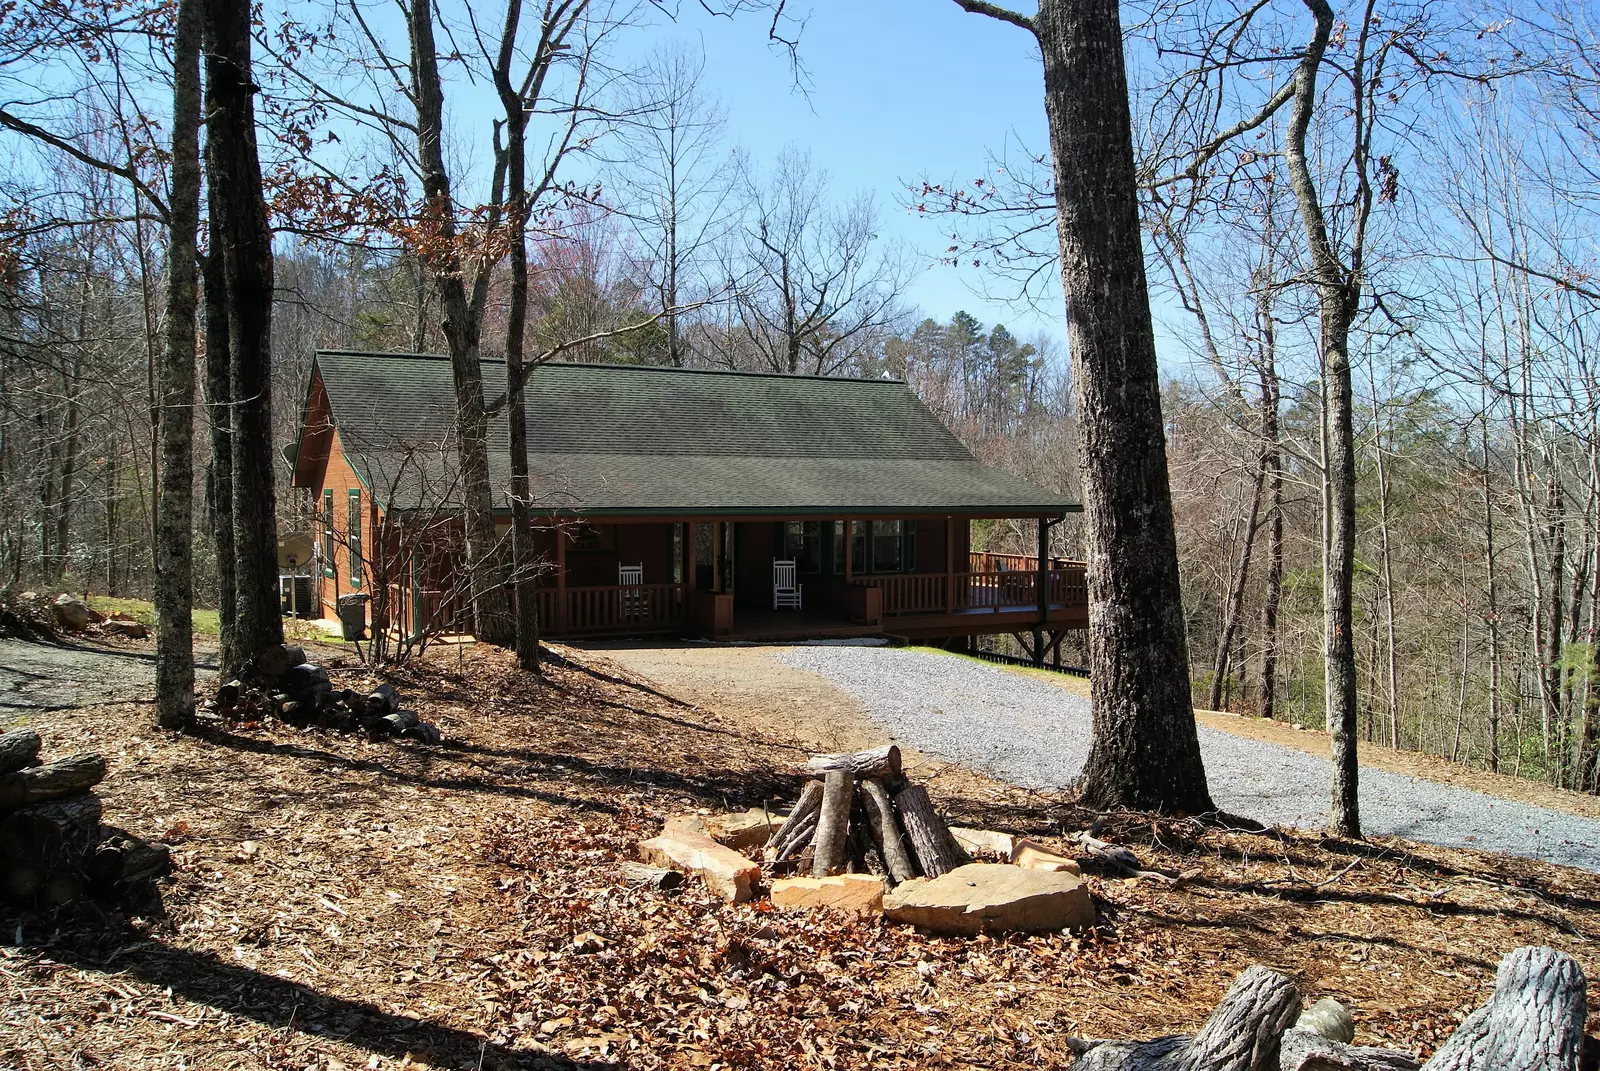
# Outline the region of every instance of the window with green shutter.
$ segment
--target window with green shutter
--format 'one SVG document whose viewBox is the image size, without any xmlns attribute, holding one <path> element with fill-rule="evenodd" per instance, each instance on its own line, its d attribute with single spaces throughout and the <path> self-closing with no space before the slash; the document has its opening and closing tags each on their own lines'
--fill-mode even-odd
<svg viewBox="0 0 1600 1071">
<path fill-rule="evenodd" d="M 359 589 L 362 585 L 363 574 L 362 559 L 362 528 L 361 493 L 359 489 L 350 489 L 348 495 L 349 584 L 352 589 Z"/>
<path fill-rule="evenodd" d="M 322 525 L 322 562 L 324 575 L 331 577 L 335 575 L 334 497 L 333 489 L 325 489 L 323 494 Z"/>
</svg>

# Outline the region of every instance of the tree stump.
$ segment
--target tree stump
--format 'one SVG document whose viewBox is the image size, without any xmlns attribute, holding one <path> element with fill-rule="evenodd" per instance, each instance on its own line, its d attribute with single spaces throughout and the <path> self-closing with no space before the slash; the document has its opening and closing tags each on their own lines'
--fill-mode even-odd
<svg viewBox="0 0 1600 1071">
<path fill-rule="evenodd" d="M 841 872 L 846 861 L 846 844 L 855 777 L 847 770 L 839 769 L 827 772 L 824 782 L 824 791 L 813 843 L 815 850 L 812 865 L 812 876 L 822 877 Z"/>
<path fill-rule="evenodd" d="M 916 860 L 925 876 L 932 878 L 938 877 L 963 864 L 966 860 L 965 854 L 950 833 L 947 825 L 934 809 L 926 790 L 920 786 L 908 784 L 895 795 L 894 802 L 915 852 Z"/>
<path fill-rule="evenodd" d="M 1423 1066 L 1423 1071 L 1579 1071 L 1583 1046 L 1586 1011 L 1586 979 L 1579 965 L 1568 955 L 1547 947 L 1522 947 L 1508 954 L 1499 965 L 1494 993 L 1487 1005 L 1468 1015 L 1459 1028 Z"/>
<path fill-rule="evenodd" d="M 28 767 L 36 758 L 43 743 L 38 733 L 30 729 L 19 729 L 0 734 L 0 774 L 10 773 Z"/>
<path fill-rule="evenodd" d="M 1241 974 L 1197 1035 L 1171 1036 L 1144 1042 L 1103 1042 L 1092 1045 L 1073 1066 L 1074 1071 L 1277 1071 L 1281 1036 L 1300 1014 L 1301 997 L 1292 979 L 1262 966 L 1252 966 Z"/>
<path fill-rule="evenodd" d="M 1419 1063 L 1407 1053 L 1372 1047 L 1357 1046 L 1331 1039 L 1313 1031 L 1296 1027 L 1285 1032 L 1280 1044 L 1279 1071 L 1417 1071 Z"/>
</svg>

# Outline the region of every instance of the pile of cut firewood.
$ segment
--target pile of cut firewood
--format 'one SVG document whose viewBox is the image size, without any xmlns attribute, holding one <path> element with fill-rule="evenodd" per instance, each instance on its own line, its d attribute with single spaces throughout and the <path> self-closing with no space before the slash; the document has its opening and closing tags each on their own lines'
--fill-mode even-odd
<svg viewBox="0 0 1600 1071">
<path fill-rule="evenodd" d="M 842 873 L 872 873 L 894 884 L 917 876 L 938 877 L 969 861 L 922 786 L 909 782 L 902 773 L 900 750 L 893 744 L 863 752 L 813 756 L 804 767 L 809 780 L 791 814 L 769 841 L 763 854 L 772 872 L 823 876 Z"/>
<path fill-rule="evenodd" d="M 165 845 L 146 841 L 101 823 L 103 805 L 91 789 L 102 781 L 107 770 L 103 757 L 89 752 L 45 763 L 38 759 L 42 744 L 39 734 L 29 728 L 0 733 L 0 898 L 23 906 L 54 908 L 88 895 L 102 900 L 125 899 L 148 890 L 152 880 L 170 869 L 170 852 Z"/>
<path fill-rule="evenodd" d="M 435 745 L 442 741 L 442 734 L 437 726 L 422 721 L 416 712 L 401 708 L 400 695 L 390 684 L 380 684 L 367 690 L 335 689 L 325 668 L 309 661 L 302 647 L 282 644 L 267 648 L 245 666 L 239 677 L 223 684 L 202 711 L 231 721 L 259 721 L 269 716 L 297 727 L 319 726 L 339 732 L 362 732 L 374 739 L 393 736 Z"/>
</svg>

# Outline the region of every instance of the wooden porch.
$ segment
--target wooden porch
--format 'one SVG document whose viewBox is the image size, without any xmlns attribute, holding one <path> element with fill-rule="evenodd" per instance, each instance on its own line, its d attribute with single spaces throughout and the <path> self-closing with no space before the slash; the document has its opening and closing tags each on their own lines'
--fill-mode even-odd
<svg viewBox="0 0 1600 1071">
<path fill-rule="evenodd" d="M 919 641 L 947 642 L 985 634 L 1051 634 L 1088 627 L 1088 601 L 1084 563 L 1032 555 L 968 551 L 965 527 L 940 517 L 920 539 L 927 554 L 948 567 L 940 571 L 916 571 L 921 562 L 905 558 L 905 572 L 860 572 L 856 563 L 860 540 L 849 538 L 855 521 L 823 522 L 836 539 L 844 533 L 833 568 L 804 576 L 804 610 L 772 609 L 771 559 L 782 554 L 781 531 L 774 542 L 760 525 L 702 522 L 624 526 L 582 561 L 567 538 L 552 538 L 547 559 L 553 567 L 537 590 L 541 634 L 552 639 L 661 636 L 776 642 L 788 640 L 896 635 Z M 386 625 L 406 633 L 470 631 L 470 609 L 461 593 L 407 577 L 388 588 Z M 642 561 L 643 583 L 571 583 L 578 577 L 590 580 L 634 561 Z"/>
</svg>

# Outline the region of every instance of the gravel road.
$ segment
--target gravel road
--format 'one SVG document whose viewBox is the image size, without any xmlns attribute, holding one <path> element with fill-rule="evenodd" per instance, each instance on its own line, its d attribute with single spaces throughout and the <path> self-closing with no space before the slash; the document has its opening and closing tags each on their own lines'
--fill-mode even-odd
<svg viewBox="0 0 1600 1071">
<path fill-rule="evenodd" d="M 1090 702 L 1051 683 L 970 659 L 881 647 L 807 646 L 772 651 L 783 664 L 822 675 L 850 693 L 877 723 L 920 751 L 978 768 L 1018 784 L 1040 788 L 1064 786 L 1081 771 L 1090 740 Z M 1360 791 L 1363 827 L 1367 833 L 1513 854 L 1600 872 L 1600 821 L 1363 766 Z M 1291 748 L 1200 727 L 1200 740 L 1213 800 L 1225 811 L 1281 826 L 1311 828 L 1326 825 L 1331 769 L 1329 761 Z"/>
<path fill-rule="evenodd" d="M 86 639 L 66 640 L 56 643 L 37 643 L 14 639 L 0 639 L 0 729 L 20 715 L 111 703 L 151 701 L 154 688 L 154 644 L 139 647 L 105 644 Z M 214 668 L 214 652 L 199 652 L 199 676 Z"/>
</svg>

